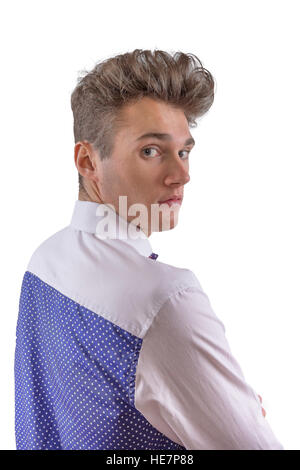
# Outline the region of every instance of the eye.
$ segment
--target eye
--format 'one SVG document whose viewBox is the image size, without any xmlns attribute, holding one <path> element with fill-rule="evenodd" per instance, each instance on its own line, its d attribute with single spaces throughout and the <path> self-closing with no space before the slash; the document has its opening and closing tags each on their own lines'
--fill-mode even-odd
<svg viewBox="0 0 300 470">
<path fill-rule="evenodd" d="M 183 152 L 187 152 L 187 154 L 185 158 L 183 159 L 187 159 L 189 155 L 190 151 L 191 150 L 184 150 L 179 153 Z"/>
<path fill-rule="evenodd" d="M 144 149 L 141 151 L 143 152 L 154 150 L 157 151 L 157 149 L 153 147 L 149 147 Z M 143 155 L 148 156 L 152 158 L 155 156 L 153 155 L 152 155 L 149 153 Z"/>
</svg>

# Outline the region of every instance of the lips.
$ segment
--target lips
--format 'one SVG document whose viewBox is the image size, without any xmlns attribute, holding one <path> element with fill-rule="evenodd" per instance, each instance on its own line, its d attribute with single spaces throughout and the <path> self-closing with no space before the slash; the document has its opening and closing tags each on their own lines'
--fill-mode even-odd
<svg viewBox="0 0 300 470">
<path fill-rule="evenodd" d="M 172 198 L 164 201 L 159 201 L 159 205 L 164 204 L 168 204 L 170 206 L 174 204 L 181 204 L 182 202 L 182 198 L 180 197 L 174 197 L 176 198 Z"/>
</svg>

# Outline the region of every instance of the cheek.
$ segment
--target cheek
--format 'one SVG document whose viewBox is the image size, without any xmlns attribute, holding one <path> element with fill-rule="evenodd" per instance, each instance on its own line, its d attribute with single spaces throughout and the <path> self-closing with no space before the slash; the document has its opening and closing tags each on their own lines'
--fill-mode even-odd
<svg viewBox="0 0 300 470">
<path fill-rule="evenodd" d="M 139 181 L 148 186 L 155 186 L 160 180 L 162 170 L 160 162 L 158 158 L 157 159 L 153 159 L 148 161 L 141 159 L 136 162 L 136 166 L 133 170 L 135 176 Z"/>
<path fill-rule="evenodd" d="M 122 165 L 118 170 L 118 178 L 120 186 L 127 188 L 129 192 L 135 191 L 133 192 L 140 191 L 146 185 L 149 177 L 147 173 L 145 165 L 144 166 L 138 161 L 132 158 L 132 163 L 129 165 Z"/>
</svg>

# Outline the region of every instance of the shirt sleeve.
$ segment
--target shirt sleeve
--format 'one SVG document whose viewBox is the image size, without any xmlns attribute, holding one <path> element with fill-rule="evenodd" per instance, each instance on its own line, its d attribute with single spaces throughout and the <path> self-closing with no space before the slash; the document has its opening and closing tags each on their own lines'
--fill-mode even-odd
<svg viewBox="0 0 300 470">
<path fill-rule="evenodd" d="M 262 408 L 257 394 L 246 381 L 240 366 L 233 356 L 226 338 L 224 325 L 215 314 L 207 296 L 200 287 L 188 287 L 169 297 L 155 317 L 143 340 L 136 372 L 135 406 L 148 420 L 151 424 L 175 442 L 190 450 L 284 450 L 262 413 Z"/>
</svg>

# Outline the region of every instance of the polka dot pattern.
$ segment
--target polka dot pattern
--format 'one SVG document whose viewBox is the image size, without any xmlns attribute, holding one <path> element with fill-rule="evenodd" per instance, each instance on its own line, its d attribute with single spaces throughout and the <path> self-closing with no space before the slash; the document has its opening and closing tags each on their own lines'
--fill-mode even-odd
<svg viewBox="0 0 300 470">
<path fill-rule="evenodd" d="M 17 327 L 15 358 L 15 428 L 17 449 L 43 449 L 50 450 L 59 449 L 106 450 L 115 449 L 138 450 L 179 450 L 184 448 L 171 440 L 154 428 L 134 406 L 135 376 L 138 359 L 143 340 L 135 336 L 63 295 L 29 271 L 25 272 L 22 284 Z"/>
</svg>

